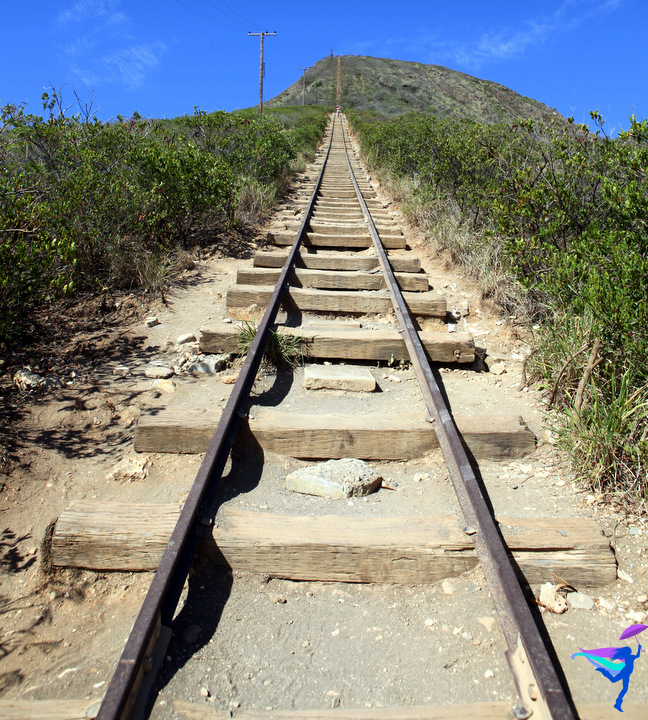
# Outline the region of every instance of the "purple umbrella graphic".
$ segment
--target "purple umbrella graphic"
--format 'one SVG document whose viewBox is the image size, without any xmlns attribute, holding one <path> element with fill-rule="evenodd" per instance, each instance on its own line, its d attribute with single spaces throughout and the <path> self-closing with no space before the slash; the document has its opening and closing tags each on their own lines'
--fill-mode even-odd
<svg viewBox="0 0 648 720">
<path fill-rule="evenodd" d="M 624 630 L 620 637 L 620 640 L 624 640 L 635 636 L 648 629 L 648 625 L 642 624 L 635 624 L 630 626 Z"/>
</svg>

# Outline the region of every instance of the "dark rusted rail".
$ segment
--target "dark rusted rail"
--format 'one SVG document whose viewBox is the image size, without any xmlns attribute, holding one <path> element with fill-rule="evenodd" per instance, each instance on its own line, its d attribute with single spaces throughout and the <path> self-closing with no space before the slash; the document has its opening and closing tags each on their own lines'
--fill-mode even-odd
<svg viewBox="0 0 648 720">
<path fill-rule="evenodd" d="M 429 421 L 433 422 L 441 449 L 466 523 L 466 531 L 472 536 L 476 551 L 483 569 L 508 648 L 506 655 L 518 691 L 520 703 L 513 710 L 517 718 L 537 717 L 558 720 L 571 720 L 577 718 L 577 713 L 560 680 L 530 609 L 512 565 L 511 560 L 465 450 L 456 426 L 427 359 L 426 353 L 413 323 L 376 228 L 360 190 L 351 165 L 343 132 L 344 147 L 348 168 L 360 203 L 367 220 L 394 309 L 411 361 L 416 373 L 429 416 Z"/>
<path fill-rule="evenodd" d="M 201 507 L 208 506 L 213 499 L 227 461 L 239 423 L 241 406 L 250 393 L 282 301 L 285 295 L 328 160 L 336 121 L 334 116 L 330 139 L 323 164 L 302 223 L 250 349 L 187 498 L 170 540 L 158 567 L 100 707 L 96 720 L 121 720 L 141 716 L 145 709 L 147 698 L 164 656 L 171 634 L 170 625 L 203 530 L 198 514 Z"/>
</svg>

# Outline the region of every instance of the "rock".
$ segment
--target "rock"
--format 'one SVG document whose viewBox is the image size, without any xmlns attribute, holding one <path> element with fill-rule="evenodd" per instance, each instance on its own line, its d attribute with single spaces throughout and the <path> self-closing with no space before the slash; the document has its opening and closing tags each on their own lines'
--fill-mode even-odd
<svg viewBox="0 0 648 720">
<path fill-rule="evenodd" d="M 548 582 L 541 586 L 539 599 L 539 603 L 552 612 L 558 614 L 564 613 L 567 609 L 567 604 L 563 597 L 557 594 L 555 586 Z"/>
<path fill-rule="evenodd" d="M 149 456 L 132 456 L 124 459 L 106 476 L 107 481 L 114 481 L 122 483 L 143 480 L 147 477 L 149 472 L 148 468 L 150 461 Z"/>
<path fill-rule="evenodd" d="M 181 345 L 192 342 L 196 342 L 197 339 L 194 333 L 187 333 L 180 336 L 176 339 L 176 344 Z"/>
<path fill-rule="evenodd" d="M 287 600 L 282 596 L 278 594 L 274 593 L 267 593 L 268 600 L 273 603 L 276 604 L 286 604 Z"/>
<path fill-rule="evenodd" d="M 507 372 L 505 364 L 501 361 L 492 364 L 489 368 L 490 372 L 495 375 L 501 375 Z"/>
<path fill-rule="evenodd" d="M 128 367 L 121 365 L 119 365 L 114 367 L 112 371 L 113 375 L 124 377 L 128 376 L 132 373 Z"/>
<path fill-rule="evenodd" d="M 455 587 L 451 580 L 445 580 L 443 581 L 441 586 L 443 591 L 445 595 L 450 595 L 454 594 L 456 588 Z"/>
<path fill-rule="evenodd" d="M 625 618 L 635 623 L 643 624 L 646 619 L 648 615 L 646 612 L 640 611 L 629 611 L 625 613 Z"/>
<path fill-rule="evenodd" d="M 235 374 L 223 375 L 220 379 L 223 384 L 234 384 L 238 378 L 238 373 Z"/>
<path fill-rule="evenodd" d="M 401 382 L 401 380 L 398 376 L 391 374 L 383 374 L 383 378 L 390 381 L 390 382 L 399 383 Z"/>
<path fill-rule="evenodd" d="M 201 687 L 200 692 L 201 696 L 205 698 L 209 698 L 211 693 L 207 687 Z"/>
<path fill-rule="evenodd" d="M 491 669 L 487 669 L 484 674 L 484 677 L 488 679 L 493 678 L 495 674 L 493 670 Z"/>
<path fill-rule="evenodd" d="M 149 327 L 153 327 L 159 325 L 160 323 L 159 319 L 155 316 L 150 316 L 145 319 L 145 324 Z"/>
<path fill-rule="evenodd" d="M 169 379 L 157 379 L 153 384 L 153 389 L 159 390 L 169 394 L 174 393 L 177 388 L 177 384 Z"/>
<path fill-rule="evenodd" d="M 457 310 L 461 317 L 467 317 L 470 313 L 469 302 L 465 299 L 464 299 L 457 302 L 456 306 L 456 310 Z"/>
<path fill-rule="evenodd" d="M 382 482 L 382 478 L 372 467 L 362 460 L 345 458 L 338 460 L 333 460 L 297 470 L 286 477 L 286 488 L 292 491 L 332 498 L 342 498 L 367 495 L 378 489 Z"/>
<path fill-rule="evenodd" d="M 572 609 L 592 610 L 595 606 L 595 601 L 589 596 L 579 592 L 572 592 L 567 595 L 567 604 Z"/>
<path fill-rule="evenodd" d="M 23 368 L 23 369 L 17 371 L 12 377 L 13 383 L 22 391 L 26 391 L 39 389 L 44 378 L 28 369 Z"/>
<path fill-rule="evenodd" d="M 186 372 L 195 376 L 214 375 L 226 368 L 229 360 L 229 354 L 223 354 L 219 355 L 214 355 L 206 356 L 202 359 L 190 364 L 186 368 Z"/>
<path fill-rule="evenodd" d="M 63 382 L 58 378 L 54 376 L 43 377 L 27 369 L 21 369 L 16 372 L 13 377 L 13 382 L 21 391 L 25 391 L 37 389 L 45 390 L 56 389 L 63 386 Z"/>
<path fill-rule="evenodd" d="M 633 579 L 628 573 L 623 570 L 619 569 L 617 573 L 618 578 L 622 580 L 631 584 L 633 584 L 634 580 Z"/>
<path fill-rule="evenodd" d="M 164 366 L 153 365 L 149 365 L 144 369 L 144 373 L 146 377 L 154 379 L 167 379 L 173 376 L 174 372 L 173 368 L 168 367 Z"/>
</svg>

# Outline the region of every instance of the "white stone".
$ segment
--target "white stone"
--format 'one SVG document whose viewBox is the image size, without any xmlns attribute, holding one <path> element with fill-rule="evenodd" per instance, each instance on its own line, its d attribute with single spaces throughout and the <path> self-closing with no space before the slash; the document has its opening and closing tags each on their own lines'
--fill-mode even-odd
<svg viewBox="0 0 648 720">
<path fill-rule="evenodd" d="M 558 595 L 555 586 L 548 582 L 541 586 L 539 600 L 540 604 L 547 608 L 552 612 L 558 614 L 564 613 L 567 609 L 567 604 L 565 600 L 562 596 Z"/>
<path fill-rule="evenodd" d="M 304 368 L 303 387 L 313 390 L 324 389 L 332 389 L 356 392 L 373 392 L 376 386 L 376 382 L 369 368 L 360 366 L 338 365 L 329 366 L 321 365 L 311 365 Z"/>
<path fill-rule="evenodd" d="M 41 376 L 26 369 L 22 369 L 17 371 L 13 377 L 13 381 L 19 388 L 21 390 L 35 389 L 40 387 L 43 380 Z"/>
<path fill-rule="evenodd" d="M 125 377 L 131 374 L 130 370 L 127 366 L 118 365 L 113 368 L 112 373 L 117 376 Z"/>
<path fill-rule="evenodd" d="M 149 327 L 153 327 L 159 325 L 160 323 L 159 319 L 155 316 L 150 316 L 145 319 L 145 324 Z"/>
<path fill-rule="evenodd" d="M 157 379 L 153 384 L 153 389 L 161 391 L 165 393 L 170 394 L 175 392 L 177 388 L 177 384 L 170 379 Z"/>
<path fill-rule="evenodd" d="M 203 375 L 214 375 L 226 368 L 229 360 L 229 354 L 222 354 L 220 355 L 214 355 L 206 356 L 202 359 L 190 364 L 185 368 L 188 373 L 197 377 Z"/>
<path fill-rule="evenodd" d="M 345 458 L 338 460 L 332 460 L 312 466 L 300 469 L 286 476 L 286 488 L 296 492 L 332 498 L 342 498 L 367 495 L 378 489 L 382 482 L 382 478 L 372 467 L 362 460 Z"/>
<path fill-rule="evenodd" d="M 23 391 L 35 389 L 46 390 L 50 390 L 63 387 L 63 382 L 60 378 L 53 376 L 43 377 L 27 369 L 22 369 L 17 371 L 13 377 L 13 382 Z"/>
<path fill-rule="evenodd" d="M 505 364 L 501 360 L 500 362 L 496 362 L 492 364 L 489 368 L 490 372 L 495 375 L 501 375 L 507 372 Z"/>
<path fill-rule="evenodd" d="M 145 376 L 152 379 L 166 379 L 171 377 L 175 374 L 173 368 L 155 365 L 148 365 L 144 371 Z"/>
<path fill-rule="evenodd" d="M 194 333 L 187 333 L 180 336 L 176 339 L 176 345 L 180 345 L 192 342 L 196 342 L 197 339 Z"/>
<path fill-rule="evenodd" d="M 120 483 L 144 480 L 148 476 L 150 459 L 148 456 L 132 456 L 124 459 L 106 476 L 107 481 L 115 481 Z"/>
<path fill-rule="evenodd" d="M 567 595 L 567 603 L 571 609 L 592 610 L 595 606 L 595 601 L 589 596 L 579 592 L 572 592 Z"/>
<path fill-rule="evenodd" d="M 452 581 L 446 579 L 442 583 L 442 589 L 445 595 L 450 595 L 454 594 L 455 590 L 455 586 L 452 582 Z"/>
</svg>

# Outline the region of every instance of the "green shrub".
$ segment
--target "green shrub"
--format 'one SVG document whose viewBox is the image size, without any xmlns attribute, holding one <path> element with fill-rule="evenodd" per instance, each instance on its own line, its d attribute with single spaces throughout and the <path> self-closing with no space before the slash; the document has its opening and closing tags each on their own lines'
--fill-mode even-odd
<svg viewBox="0 0 648 720">
<path fill-rule="evenodd" d="M 481 282 L 484 294 L 496 298 L 509 311 L 543 324 L 531 367 L 562 412 L 564 436 L 571 426 L 574 438 L 601 437 L 612 443 L 611 434 L 599 432 L 605 410 L 619 422 L 632 415 L 643 438 L 646 424 L 642 395 L 648 375 L 648 182 L 648 121 L 630 120 L 630 129 L 613 139 L 604 134 L 602 117 L 595 111 L 596 134 L 570 121 L 546 126 L 523 120 L 513 125 L 483 125 L 411 114 L 390 122 L 370 114 L 348 113 L 367 160 L 409 193 L 403 197 L 405 212 Z M 610 451 L 638 482 L 621 484 L 637 488 L 646 464 L 646 445 L 639 442 L 634 453 Z M 599 482 L 617 484 L 622 471 L 605 462 L 590 464 L 605 468 Z M 580 449 L 571 445 L 575 464 L 581 463 Z M 577 407 L 577 417 L 565 409 Z"/>
<path fill-rule="evenodd" d="M 0 341 L 15 333 L 19 319 L 27 319 L 31 307 L 49 298 L 97 287 L 162 289 L 174 275 L 179 258 L 206 236 L 212 241 L 247 222 L 261 222 L 284 191 L 294 163 L 302 152 L 312 152 L 326 126 L 327 114 L 323 109 L 291 109 L 279 119 L 271 116 L 260 119 L 252 112 L 206 113 L 198 110 L 191 116 L 162 121 L 143 120 L 139 115 L 103 123 L 86 113 L 67 117 L 59 94 L 52 90 L 42 96 L 46 118 L 25 114 L 23 108 L 10 105 L 0 109 Z"/>
</svg>

